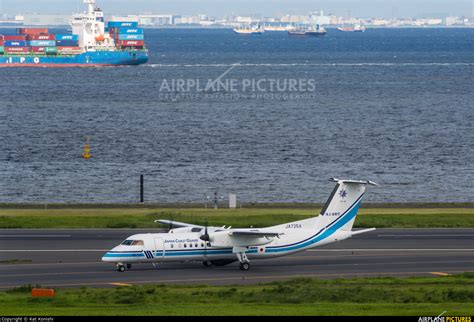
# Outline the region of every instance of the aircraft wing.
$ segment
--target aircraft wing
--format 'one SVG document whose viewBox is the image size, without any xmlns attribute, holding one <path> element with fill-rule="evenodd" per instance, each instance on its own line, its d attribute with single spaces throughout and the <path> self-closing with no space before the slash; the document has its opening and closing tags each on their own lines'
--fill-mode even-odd
<svg viewBox="0 0 474 322">
<path fill-rule="evenodd" d="M 187 223 L 175 221 L 167 220 L 158 219 L 160 220 L 155 220 L 155 222 L 170 226 L 173 228 L 189 227 L 192 228 L 204 228 L 204 226 L 201 226 Z"/>
<path fill-rule="evenodd" d="M 266 231 L 265 230 L 251 229 L 234 229 L 230 230 L 229 235 L 234 236 L 240 236 L 259 237 L 279 237 L 282 233 Z"/>
</svg>

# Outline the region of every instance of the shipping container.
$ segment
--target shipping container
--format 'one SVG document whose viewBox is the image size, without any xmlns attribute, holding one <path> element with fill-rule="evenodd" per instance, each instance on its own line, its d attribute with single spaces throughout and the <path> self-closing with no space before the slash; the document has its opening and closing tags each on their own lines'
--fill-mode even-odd
<svg viewBox="0 0 474 322">
<path fill-rule="evenodd" d="M 31 47 L 31 51 L 34 53 L 46 53 L 50 54 L 57 53 L 57 48 L 55 47 Z"/>
<path fill-rule="evenodd" d="M 25 41 L 5 41 L 4 44 L 5 47 L 25 47 L 27 46 L 27 42 Z"/>
<path fill-rule="evenodd" d="M 118 31 L 119 34 L 144 34 L 144 29 L 142 28 L 120 28 Z"/>
<path fill-rule="evenodd" d="M 28 35 L 27 39 L 30 40 L 56 40 L 55 35 L 47 34 L 42 34 L 40 35 Z"/>
<path fill-rule="evenodd" d="M 57 52 L 63 54 L 74 54 L 81 53 L 83 52 L 82 48 L 78 47 L 55 47 L 57 48 Z"/>
<path fill-rule="evenodd" d="M 36 53 L 44 53 L 45 51 L 45 47 L 31 47 L 31 52 Z"/>
<path fill-rule="evenodd" d="M 19 28 L 18 31 L 19 34 L 26 35 L 35 35 L 44 34 L 48 34 L 49 30 L 46 28 Z"/>
<path fill-rule="evenodd" d="M 26 36 L 22 35 L 5 35 L 4 38 L 5 41 L 26 41 Z"/>
<path fill-rule="evenodd" d="M 113 21 L 109 21 L 107 25 L 110 28 L 138 28 L 138 22 L 127 22 Z"/>
<path fill-rule="evenodd" d="M 144 47 L 145 45 L 144 41 L 142 40 L 120 40 L 117 42 L 117 46 L 120 47 Z"/>
<path fill-rule="evenodd" d="M 52 47 L 56 46 L 56 41 L 52 40 L 32 40 L 34 41 L 29 41 L 29 46 L 36 47 Z"/>
<path fill-rule="evenodd" d="M 57 47 L 45 47 L 45 52 L 48 54 L 56 54 L 58 50 L 57 51 Z"/>
<path fill-rule="evenodd" d="M 24 54 L 28 54 L 30 51 L 29 47 L 5 47 L 5 53 L 13 53 Z"/>
<path fill-rule="evenodd" d="M 76 41 L 76 43 L 79 39 L 79 37 L 78 35 L 70 34 L 57 34 L 56 36 L 56 40 L 59 41 L 67 41 L 65 40 L 72 41 Z"/>
<path fill-rule="evenodd" d="M 3 54 L 4 52 L 4 46 L 0 46 L 0 54 Z"/>
<path fill-rule="evenodd" d="M 56 40 L 56 45 L 59 47 L 77 47 L 78 45 L 78 41 L 76 40 Z"/>
<path fill-rule="evenodd" d="M 2 39 L 0 39 L 0 46 L 4 46 L 4 40 Z"/>
<path fill-rule="evenodd" d="M 144 35 L 136 34 L 119 34 L 118 36 L 118 40 L 144 40 Z"/>
</svg>

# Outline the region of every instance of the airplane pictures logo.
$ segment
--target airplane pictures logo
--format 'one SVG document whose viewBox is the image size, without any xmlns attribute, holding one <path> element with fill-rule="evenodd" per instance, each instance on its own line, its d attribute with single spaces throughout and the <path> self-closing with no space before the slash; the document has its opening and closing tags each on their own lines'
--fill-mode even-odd
<svg viewBox="0 0 474 322">
<path fill-rule="evenodd" d="M 245 65 L 238 63 L 232 65 L 217 77 L 213 79 L 163 79 L 159 88 L 158 92 L 160 100 L 217 100 L 254 99 L 276 99 L 280 100 L 299 99 L 312 99 L 316 97 L 317 83 L 315 79 L 309 78 L 244 78 L 240 77 L 234 78 L 229 78 L 228 75 L 236 67 Z"/>
</svg>

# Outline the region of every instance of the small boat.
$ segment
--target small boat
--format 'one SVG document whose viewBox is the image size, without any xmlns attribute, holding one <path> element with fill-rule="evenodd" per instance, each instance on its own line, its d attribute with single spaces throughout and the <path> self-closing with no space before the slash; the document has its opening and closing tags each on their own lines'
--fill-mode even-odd
<svg viewBox="0 0 474 322">
<path fill-rule="evenodd" d="M 251 34 L 261 34 L 265 32 L 265 29 L 258 24 L 257 25 L 251 26 L 247 26 L 233 29 L 234 32 L 238 34 L 250 35 Z"/>
</svg>

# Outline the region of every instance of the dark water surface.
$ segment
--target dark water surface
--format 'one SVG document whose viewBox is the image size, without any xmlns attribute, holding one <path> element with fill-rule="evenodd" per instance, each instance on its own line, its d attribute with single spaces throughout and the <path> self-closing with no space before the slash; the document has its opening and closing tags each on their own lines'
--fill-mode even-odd
<svg viewBox="0 0 474 322">
<path fill-rule="evenodd" d="M 372 190 L 365 197 L 372 202 L 430 201 L 474 201 L 474 93 L 473 89 L 474 53 L 474 29 L 371 29 L 364 33 L 342 33 L 331 29 L 325 38 L 293 38 L 279 32 L 269 32 L 260 36 L 239 36 L 228 30 L 149 30 L 145 35 L 152 56 L 148 64 L 139 67 L 54 69 L 50 68 L 0 69 L 0 202 L 137 202 L 139 174 L 145 174 L 147 202 L 200 202 L 216 188 L 222 194 L 235 191 L 242 201 L 324 202 L 333 186 L 325 180 L 331 177 L 374 180 L 382 185 Z M 224 79 L 313 79 L 317 86 L 310 97 L 172 97 L 164 97 L 160 90 L 163 80 L 184 79 L 213 80 L 236 63 L 240 63 L 225 75 Z M 86 162 L 81 157 L 85 136 L 90 136 L 93 158 Z"/>
</svg>

